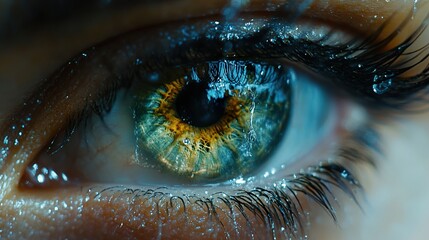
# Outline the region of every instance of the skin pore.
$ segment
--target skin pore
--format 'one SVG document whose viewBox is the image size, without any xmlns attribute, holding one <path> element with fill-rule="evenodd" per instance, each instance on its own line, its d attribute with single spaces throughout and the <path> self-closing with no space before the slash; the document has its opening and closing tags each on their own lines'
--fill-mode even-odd
<svg viewBox="0 0 429 240">
<path fill-rule="evenodd" d="M 337 226 L 324 211 L 309 208 L 311 225 L 307 229 L 308 239 L 426 239 L 429 219 L 429 191 L 425 191 L 422 184 L 429 181 L 425 169 L 429 169 L 426 146 L 429 141 L 429 125 L 427 121 L 429 113 L 397 113 L 380 128 L 384 154 L 377 169 L 359 169 L 359 178 L 365 189 L 366 197 L 361 209 L 352 202 L 345 200 L 341 206 L 344 210 L 339 213 Z M 134 30 L 167 22 L 181 21 L 188 18 L 219 14 L 227 3 L 222 1 L 205 1 L 180 0 L 146 4 L 138 4 L 73 15 L 63 21 L 40 25 L 31 30 L 24 29 L 1 39 L 0 54 L 0 126 L 6 125 L 10 120 L 9 116 L 21 105 L 25 98 L 41 81 L 82 50 L 112 37 Z M 29 238 L 31 233 L 36 233 L 35 238 L 42 239 L 66 236 L 72 239 L 81 238 L 123 238 L 144 237 L 155 238 L 159 233 L 158 225 L 148 222 L 143 229 L 136 225 L 139 221 L 129 220 L 130 214 L 145 219 L 152 219 L 152 213 L 146 203 L 138 202 L 125 206 L 127 199 L 110 202 L 105 199 L 98 201 L 87 201 L 86 187 L 74 189 L 57 189 L 53 191 L 20 191 L 17 187 L 22 173 L 34 154 L 50 139 L 40 136 L 34 141 L 28 133 L 21 147 L 11 150 L 0 168 L 0 231 L 0 237 L 11 232 L 14 238 Z M 323 1 L 314 1 L 302 15 L 307 18 L 327 23 L 360 36 L 373 32 L 394 13 L 396 19 L 386 27 L 386 34 L 394 29 L 412 10 L 414 15 L 407 28 L 399 34 L 393 44 L 406 38 L 419 26 L 428 13 L 428 1 L 358 1 Z M 163 238 L 178 237 L 184 238 L 193 234 L 200 236 L 208 229 L 207 221 L 201 221 L 192 226 L 186 226 L 170 217 L 162 232 Z M 56 130 L 61 122 L 54 119 L 55 115 L 47 114 L 45 119 L 34 124 L 31 128 Z M 267 1 L 252 1 L 244 7 L 244 11 L 266 15 Z M 417 49 L 428 43 L 429 31 L 425 31 L 413 48 Z M 187 215 L 204 219 L 204 213 L 196 208 L 190 208 Z M 97 85 L 86 84 L 79 93 L 84 96 Z M 255 220 L 255 228 L 265 232 L 263 225 Z M 64 105 L 60 102 L 57 107 L 59 112 Z M 221 214 L 219 218 L 227 218 Z M 115 229 L 113 237 L 111 229 Z M 223 226 L 228 229 L 233 226 Z"/>
</svg>

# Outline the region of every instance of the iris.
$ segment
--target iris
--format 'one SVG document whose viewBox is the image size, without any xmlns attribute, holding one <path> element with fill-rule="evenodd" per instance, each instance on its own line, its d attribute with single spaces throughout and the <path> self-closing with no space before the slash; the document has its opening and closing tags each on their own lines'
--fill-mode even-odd
<svg viewBox="0 0 429 240">
<path fill-rule="evenodd" d="M 258 169 L 273 152 L 281 139 L 286 129 L 290 113 L 291 91 L 289 80 L 291 76 L 287 67 L 266 62 L 257 62 L 229 60 L 210 61 L 190 66 L 182 66 L 170 69 L 175 75 L 174 79 L 166 79 L 162 85 L 154 89 L 141 90 L 136 95 L 134 102 L 135 133 L 137 141 L 137 151 L 138 160 L 142 165 L 148 163 L 162 171 L 169 171 L 190 181 L 209 181 L 227 179 L 248 174 Z M 170 77 L 174 74 L 164 74 Z"/>
</svg>

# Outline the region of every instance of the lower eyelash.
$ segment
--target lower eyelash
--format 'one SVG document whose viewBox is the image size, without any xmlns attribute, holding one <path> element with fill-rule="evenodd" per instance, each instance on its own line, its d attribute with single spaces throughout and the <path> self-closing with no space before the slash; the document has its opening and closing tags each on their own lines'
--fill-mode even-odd
<svg viewBox="0 0 429 240">
<path fill-rule="evenodd" d="M 89 198 L 95 201 L 106 199 L 110 202 L 120 199 L 129 199 L 152 203 L 158 219 L 153 219 L 162 225 L 161 214 L 166 213 L 168 218 L 173 209 L 183 208 L 183 214 L 187 216 L 188 208 L 197 207 L 207 215 L 211 224 L 217 224 L 223 228 L 226 237 L 234 239 L 244 233 L 230 232 L 225 226 L 231 221 L 234 231 L 238 230 L 237 217 L 242 217 L 247 227 L 245 234 L 253 238 L 259 234 L 255 230 L 251 219 L 257 219 L 263 222 L 265 229 L 269 229 L 268 236 L 261 236 L 272 238 L 278 236 L 295 239 L 305 237 L 305 225 L 308 221 L 305 208 L 302 203 L 312 202 L 328 213 L 336 223 L 336 212 L 339 206 L 334 190 L 339 190 L 359 205 L 358 194 L 364 194 L 363 188 L 352 172 L 355 164 L 366 163 L 375 166 L 374 153 L 379 151 L 377 132 L 368 126 L 355 132 L 353 136 L 345 141 L 342 146 L 338 149 L 335 161 L 329 161 L 288 177 L 270 186 L 236 190 L 232 193 L 218 192 L 205 196 L 183 194 L 178 196 L 168 192 L 173 190 L 166 187 L 151 189 L 135 189 L 119 186 L 110 187 L 97 191 L 97 186 L 88 190 Z M 227 220 L 218 216 L 226 214 Z M 158 230 L 162 235 L 162 226 Z"/>
</svg>

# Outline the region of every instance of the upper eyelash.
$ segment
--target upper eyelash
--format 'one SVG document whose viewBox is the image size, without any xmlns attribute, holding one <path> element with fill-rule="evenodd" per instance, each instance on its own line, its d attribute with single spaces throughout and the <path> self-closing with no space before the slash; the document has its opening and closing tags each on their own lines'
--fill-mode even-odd
<svg viewBox="0 0 429 240">
<path fill-rule="evenodd" d="M 384 51 L 385 44 L 389 43 L 400 31 L 412 17 L 411 11 L 408 16 L 397 29 L 384 39 L 378 40 L 382 32 L 394 15 L 383 24 L 379 29 L 362 41 L 360 40 L 348 42 L 342 45 L 330 46 L 324 46 L 323 41 L 329 39 L 329 35 L 317 42 L 301 41 L 291 45 L 301 45 L 304 50 L 292 56 L 282 51 L 284 47 L 276 45 L 275 50 L 286 56 L 290 60 L 300 62 L 320 72 L 327 68 L 320 67 L 321 58 L 324 66 L 332 66 L 328 72 L 323 72 L 325 76 L 337 84 L 349 89 L 348 93 L 354 95 L 358 101 L 373 108 L 382 106 L 403 109 L 413 103 L 418 103 L 422 94 L 418 94 L 419 90 L 425 89 L 429 81 L 429 65 L 418 75 L 406 78 L 399 77 L 404 71 L 397 70 L 405 67 L 406 62 L 395 63 L 393 60 L 407 54 L 419 55 L 429 48 L 429 44 L 412 53 L 404 53 L 417 39 L 427 26 L 423 24 L 406 40 L 390 50 Z M 108 84 L 100 94 L 100 99 L 88 104 L 81 112 L 74 117 L 67 128 L 69 132 L 85 118 L 95 113 L 102 119 L 105 114 L 109 112 L 116 97 L 116 92 L 122 88 L 129 88 L 142 71 L 156 70 L 161 65 L 174 65 L 167 59 L 159 58 L 160 63 L 149 66 L 133 65 L 124 72 L 118 73 L 111 72 L 113 80 L 107 80 Z M 395 81 L 392 85 L 397 87 L 383 94 L 375 94 L 372 90 L 375 75 L 386 76 Z M 238 55 L 251 55 L 253 45 L 251 44 L 243 48 Z M 191 60 L 178 57 L 184 55 L 182 49 L 193 49 L 185 46 L 179 50 L 182 54 L 174 54 L 182 61 Z M 272 57 L 272 52 L 266 53 L 265 57 L 262 52 L 258 50 L 259 58 L 267 58 Z M 251 42 L 263 36 L 259 35 L 240 41 Z M 207 48 L 203 44 L 202 49 L 220 50 L 212 46 Z M 203 39 L 209 46 L 213 43 L 208 39 Z M 339 69 L 334 71 L 336 65 L 340 65 Z M 353 81 L 344 81 L 344 79 L 356 79 Z M 409 70 L 417 64 L 405 68 Z M 429 53 L 422 58 L 429 58 Z M 342 72 L 346 72 L 347 76 L 343 76 Z M 386 54 L 390 57 L 381 57 Z M 381 76 L 379 82 L 384 80 Z M 270 30 L 265 28 L 265 32 Z"/>
<path fill-rule="evenodd" d="M 124 73 L 111 73 L 130 82 L 129 78 L 137 78 L 141 72 L 163 71 L 160 66 L 171 67 L 185 63 L 194 63 L 221 58 L 239 60 L 253 56 L 259 59 L 268 59 L 283 58 L 303 64 L 324 76 L 336 85 L 341 86 L 358 101 L 372 108 L 376 107 L 403 108 L 408 107 L 419 100 L 416 96 L 428 85 L 429 66 L 416 75 L 408 77 L 401 77 L 404 72 L 410 71 L 429 58 L 429 53 L 425 54 L 425 50 L 429 49 L 429 44 L 413 52 L 406 52 L 420 36 L 427 26 L 424 22 L 409 38 L 387 51 L 385 46 L 393 40 L 412 17 L 411 12 L 398 28 L 385 38 L 380 40 L 381 34 L 393 17 L 385 22 L 378 30 L 363 40 L 355 40 L 342 44 L 328 45 L 323 41 L 329 41 L 330 35 L 318 41 L 313 42 L 300 39 L 288 39 L 288 43 L 284 44 L 279 36 L 270 36 L 276 33 L 274 28 L 268 24 L 259 32 L 242 39 L 229 41 L 234 48 L 234 56 L 226 55 L 223 50 L 224 42 L 216 39 L 208 38 L 202 35 L 198 40 L 180 44 L 181 46 L 171 50 L 168 56 L 151 57 L 147 61 L 139 59 L 145 64 L 132 66 L 127 71 L 126 76 L 120 76 Z M 402 56 L 407 56 L 411 58 L 422 57 L 417 63 L 411 64 L 407 61 L 396 61 Z M 376 93 L 374 87 L 384 85 L 389 86 L 387 91 Z M 266 43 L 265 39 L 279 38 L 280 41 L 273 43 Z M 205 54 L 199 55 L 202 51 Z M 254 56 L 255 51 L 258 55 Z"/>
</svg>

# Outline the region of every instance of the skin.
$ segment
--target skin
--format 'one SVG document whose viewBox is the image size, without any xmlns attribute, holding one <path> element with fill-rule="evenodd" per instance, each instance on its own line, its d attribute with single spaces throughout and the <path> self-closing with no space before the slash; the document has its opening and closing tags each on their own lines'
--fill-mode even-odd
<svg viewBox="0 0 429 240">
<path fill-rule="evenodd" d="M 344 200 L 343 211 L 339 212 L 338 226 L 322 211 L 314 209 L 309 203 L 311 223 L 307 232 L 310 239 L 426 239 L 429 227 L 429 191 L 425 191 L 425 183 L 429 182 L 429 176 L 425 170 L 429 168 L 427 144 L 429 140 L 429 112 L 391 114 L 388 119 L 378 116 L 385 123 L 380 129 L 384 153 L 376 170 L 365 168 L 359 169 L 359 177 L 365 189 L 366 197 L 361 209 L 350 201 Z M 221 1 L 200 1 L 184 0 L 168 4 L 160 4 L 152 6 L 137 5 L 131 8 L 121 8 L 93 14 L 84 14 L 63 22 L 39 28 L 32 32 L 6 38 L 0 43 L 0 126 L 6 125 L 13 110 L 21 106 L 24 98 L 46 77 L 70 58 L 86 48 L 111 37 L 133 30 L 160 23 L 180 20 L 186 17 L 197 17 L 221 11 L 226 4 Z M 81 189 L 60 189 L 53 191 L 20 191 L 17 187 L 22 172 L 47 139 L 40 136 L 33 143 L 27 135 L 21 148 L 11 150 L 6 159 L 6 166 L 0 169 L 0 201 L 1 205 L 0 226 L 0 237 L 6 232 L 14 232 L 13 238 L 27 238 L 34 232 L 38 239 L 69 237 L 74 238 L 106 238 L 113 237 L 111 229 L 116 229 L 114 238 L 157 237 L 157 225 L 149 221 L 145 228 L 138 228 L 135 221 L 128 223 L 125 209 L 139 212 L 142 218 L 150 219 L 150 209 L 142 207 L 142 203 L 136 202 L 124 209 L 127 198 L 113 203 L 102 198 L 100 202 L 86 201 Z M 398 17 L 385 29 L 388 34 L 414 7 L 414 1 L 332 1 L 314 1 L 304 14 L 307 18 L 329 23 L 363 36 L 376 29 L 395 11 Z M 181 222 L 169 221 L 163 237 L 188 237 L 193 234 L 199 235 L 207 228 L 205 220 L 193 226 L 182 227 Z M 409 36 L 419 25 L 429 10 L 429 1 L 423 0 L 419 4 L 409 25 L 391 44 L 397 43 Z M 33 124 L 32 129 L 50 129 L 54 132 L 63 122 L 47 119 Z M 426 31 L 413 47 L 417 49 L 429 41 L 429 31 Z M 247 10 L 265 9 L 265 1 L 252 1 Z M 86 96 L 94 85 L 88 84 L 79 94 Z M 189 215 L 204 216 L 198 209 L 190 209 Z M 263 226 L 255 220 L 255 227 L 264 232 Z M 51 111 L 61 111 L 61 102 L 57 108 Z M 118 228 L 118 223 L 125 223 L 124 227 Z M 195 230 L 195 226 L 200 226 L 202 230 Z M 343 202 L 341 195 L 338 201 Z"/>
</svg>

